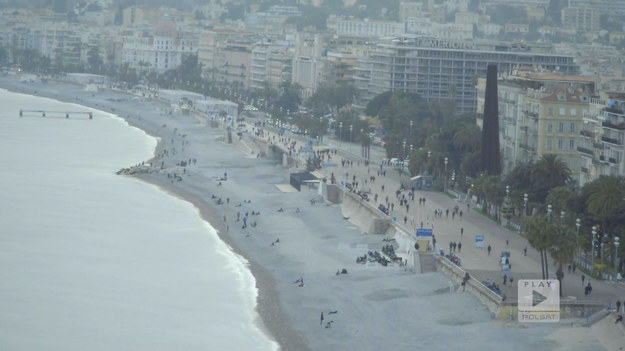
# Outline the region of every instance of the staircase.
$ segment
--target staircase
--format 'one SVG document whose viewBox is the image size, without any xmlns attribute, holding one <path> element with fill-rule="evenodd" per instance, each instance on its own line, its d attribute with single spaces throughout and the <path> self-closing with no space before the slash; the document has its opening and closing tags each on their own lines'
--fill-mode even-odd
<svg viewBox="0 0 625 351">
<path fill-rule="evenodd" d="M 421 269 L 421 273 L 433 272 L 437 272 L 436 265 L 436 261 L 432 253 L 420 253 L 419 256 L 420 263 Z"/>
</svg>

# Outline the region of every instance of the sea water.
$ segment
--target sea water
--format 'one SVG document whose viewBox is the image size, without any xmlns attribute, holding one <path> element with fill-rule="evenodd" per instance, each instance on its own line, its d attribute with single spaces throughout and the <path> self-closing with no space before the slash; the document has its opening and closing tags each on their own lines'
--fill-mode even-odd
<svg viewBox="0 0 625 351">
<path fill-rule="evenodd" d="M 189 203 L 167 194 L 156 187 L 129 177 L 115 175 L 116 171 L 150 158 L 157 141 L 114 115 L 76 105 L 0 90 L 0 262 L 0 350 L 275 350 L 278 346 L 257 328 L 255 281 L 242 259 L 230 251 L 211 226 L 200 218 L 198 210 Z M 61 116 L 19 115 L 19 108 L 61 111 L 93 111 L 93 120 L 84 115 Z"/>
</svg>

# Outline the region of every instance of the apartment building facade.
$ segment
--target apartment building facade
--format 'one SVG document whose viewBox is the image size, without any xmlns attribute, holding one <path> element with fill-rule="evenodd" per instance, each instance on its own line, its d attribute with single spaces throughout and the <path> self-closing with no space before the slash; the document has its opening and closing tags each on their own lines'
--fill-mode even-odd
<svg viewBox="0 0 625 351">
<path fill-rule="evenodd" d="M 582 185 L 597 179 L 603 175 L 611 175 L 620 176 L 625 175 L 625 169 L 623 165 L 625 152 L 625 95 L 601 92 L 598 97 L 592 99 L 588 110 L 583 116 L 584 123 L 580 132 L 580 143 L 578 150 L 581 158 L 580 171 L 580 184 Z"/>
<path fill-rule="evenodd" d="M 596 82 L 594 77 L 569 76 L 547 73 L 538 73 L 525 69 L 501 79 L 498 85 L 500 138 L 504 173 L 510 172 L 519 164 L 537 160 L 543 155 L 554 154 L 560 157 L 572 171 L 573 178 L 577 180 L 581 178 L 581 160 L 579 151 L 583 141 L 584 118 L 588 113 Z M 478 93 L 477 122 L 481 128 L 485 79 L 480 77 L 477 86 Z"/>
</svg>

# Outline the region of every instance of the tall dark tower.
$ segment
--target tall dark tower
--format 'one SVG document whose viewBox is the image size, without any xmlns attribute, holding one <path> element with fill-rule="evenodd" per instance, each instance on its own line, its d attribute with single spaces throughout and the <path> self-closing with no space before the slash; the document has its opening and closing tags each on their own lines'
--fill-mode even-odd
<svg viewBox="0 0 625 351">
<path fill-rule="evenodd" d="M 501 175 L 501 169 L 499 135 L 498 110 L 497 66 L 492 64 L 488 66 L 485 93 L 484 111 L 482 131 L 481 162 L 481 170 L 487 174 L 492 175 Z"/>
</svg>

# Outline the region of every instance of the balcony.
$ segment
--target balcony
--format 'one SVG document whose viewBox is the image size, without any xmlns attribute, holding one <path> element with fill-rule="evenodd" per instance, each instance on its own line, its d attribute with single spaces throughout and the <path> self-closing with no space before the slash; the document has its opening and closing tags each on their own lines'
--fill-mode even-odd
<svg viewBox="0 0 625 351">
<path fill-rule="evenodd" d="M 611 106 L 613 107 L 608 107 L 604 108 L 604 111 L 614 113 L 620 114 L 624 114 L 625 112 L 622 108 L 618 107 Z"/>
<path fill-rule="evenodd" d="M 619 123 L 615 123 L 608 121 L 603 121 L 602 124 L 603 127 L 618 130 L 625 130 L 625 122 Z"/>
<path fill-rule="evenodd" d="M 588 168 L 584 167 L 581 167 L 581 172 L 584 173 L 588 174 L 589 172 Z"/>
<path fill-rule="evenodd" d="M 577 147 L 578 152 L 592 156 L 594 154 L 592 150 L 590 149 L 585 148 L 580 146 Z"/>
<path fill-rule="evenodd" d="M 529 111 L 525 110 L 527 111 L 523 111 L 524 113 L 530 117 L 534 118 L 538 118 L 538 114 L 537 112 L 533 112 Z"/>
<path fill-rule="evenodd" d="M 531 152 L 535 151 L 535 147 L 524 143 L 520 143 L 519 146 L 520 148 L 528 151 L 533 151 Z"/>
<path fill-rule="evenodd" d="M 603 141 L 611 144 L 618 145 L 622 145 L 622 142 L 617 139 L 611 138 L 606 136 L 602 136 L 601 139 Z"/>
<path fill-rule="evenodd" d="M 580 133 L 580 135 L 586 137 L 593 138 L 595 137 L 595 133 L 587 130 L 581 130 Z"/>
<path fill-rule="evenodd" d="M 612 164 L 619 164 L 619 162 L 614 158 L 610 157 L 609 159 L 608 157 L 608 162 Z"/>
</svg>

